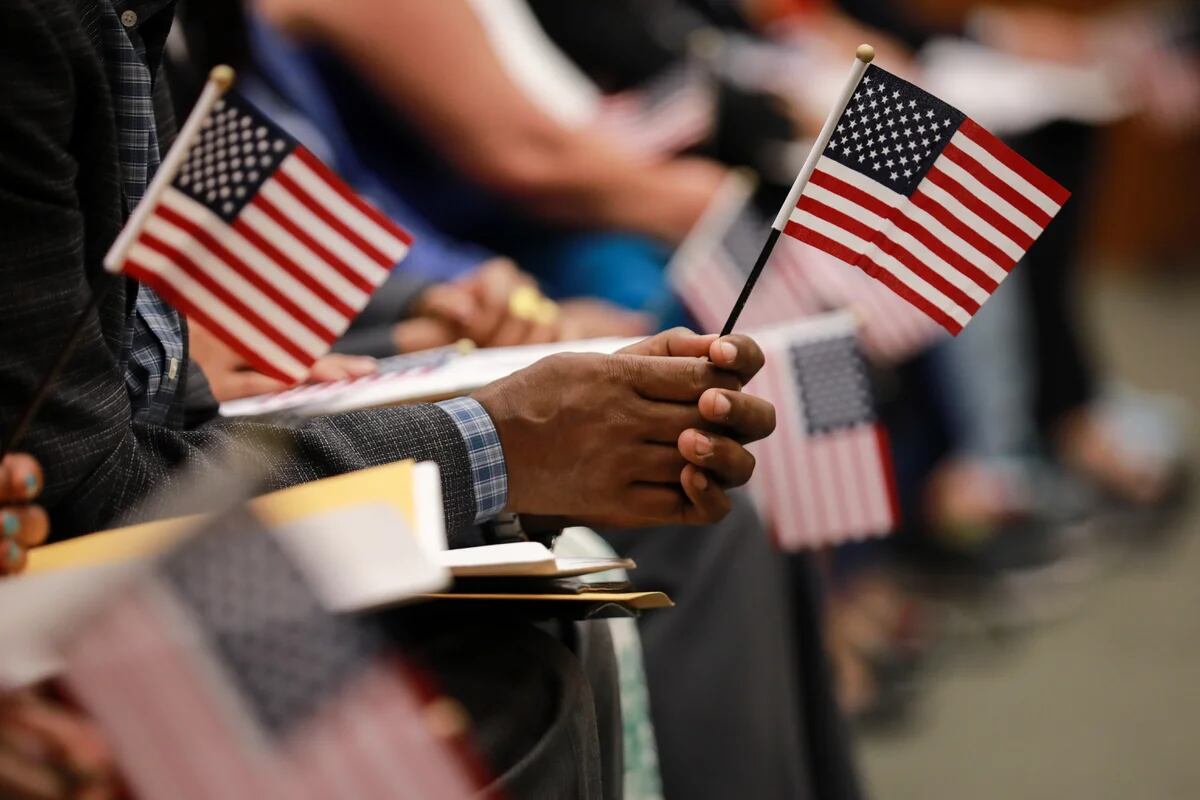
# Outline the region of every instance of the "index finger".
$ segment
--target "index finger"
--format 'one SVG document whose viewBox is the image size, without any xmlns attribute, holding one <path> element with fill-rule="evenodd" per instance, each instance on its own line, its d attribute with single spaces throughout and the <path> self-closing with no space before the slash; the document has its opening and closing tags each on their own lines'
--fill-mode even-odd
<svg viewBox="0 0 1200 800">
<path fill-rule="evenodd" d="M 714 365 L 705 359 L 655 356 L 613 355 L 613 360 L 616 368 L 638 394 L 649 400 L 679 402 L 695 402 L 709 388 L 724 388 L 734 390 L 740 389 L 740 382 L 735 375 Z"/>
<path fill-rule="evenodd" d="M 712 334 L 697 334 L 685 327 L 681 326 L 662 332 L 622 349 L 618 353 L 634 355 L 685 357 L 702 357 L 708 355 L 709 349 L 716 336 Z"/>
<path fill-rule="evenodd" d="M 738 375 L 743 383 L 747 383 L 755 376 L 765 363 L 765 357 L 759 345 L 750 337 L 742 334 L 730 334 L 712 342 L 708 354 L 713 363 Z"/>
<path fill-rule="evenodd" d="M 43 485 L 43 475 L 39 464 L 31 455 L 20 453 L 13 453 L 6 456 L 0 464 L 0 502 L 18 502 L 36 497 L 40 492 Z"/>
</svg>

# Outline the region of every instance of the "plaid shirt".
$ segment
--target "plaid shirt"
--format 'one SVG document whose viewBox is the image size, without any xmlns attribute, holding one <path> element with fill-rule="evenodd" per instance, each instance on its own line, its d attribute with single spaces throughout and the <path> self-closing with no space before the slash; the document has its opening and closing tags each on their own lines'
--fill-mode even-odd
<svg viewBox="0 0 1200 800">
<path fill-rule="evenodd" d="M 161 161 L 153 99 L 153 74 L 162 53 L 175 0 L 117 0 L 111 5 L 103 4 L 102 39 L 119 129 L 118 138 L 126 212 L 131 211 L 143 197 L 150 179 Z M 136 301 L 124 347 L 125 379 L 135 421 L 164 425 L 173 406 L 185 363 L 183 326 L 179 314 L 147 286 L 136 286 Z"/>
<path fill-rule="evenodd" d="M 161 160 L 153 98 L 153 80 L 168 33 L 176 0 L 116 0 L 103 8 L 103 44 L 119 129 L 119 151 L 127 213 L 137 206 Z M 185 362 L 183 325 L 179 314 L 148 287 L 139 285 L 124 349 L 125 377 L 135 421 L 164 425 L 175 402 Z M 466 397 L 437 404 L 455 421 L 465 443 L 472 471 L 478 523 L 494 517 L 507 503 L 507 472 L 499 437 L 492 420 L 479 403 Z"/>
</svg>

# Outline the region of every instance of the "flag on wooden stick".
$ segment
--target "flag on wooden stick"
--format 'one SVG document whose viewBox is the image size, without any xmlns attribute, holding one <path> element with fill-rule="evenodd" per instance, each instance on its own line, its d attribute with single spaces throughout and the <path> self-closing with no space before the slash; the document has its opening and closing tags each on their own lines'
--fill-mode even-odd
<svg viewBox="0 0 1200 800">
<path fill-rule="evenodd" d="M 182 312 L 200 322 L 262 373 L 290 382 L 299 381 L 342 333 L 409 248 L 411 236 L 355 193 L 310 152 L 241 97 L 212 90 L 211 82 L 137 210 L 106 258 L 106 267 L 146 283 Z"/>
</svg>

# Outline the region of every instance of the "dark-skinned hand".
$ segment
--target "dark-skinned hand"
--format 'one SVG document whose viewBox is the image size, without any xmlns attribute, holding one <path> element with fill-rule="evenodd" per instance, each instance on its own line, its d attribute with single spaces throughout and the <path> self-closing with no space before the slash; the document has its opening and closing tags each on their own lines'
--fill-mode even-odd
<svg viewBox="0 0 1200 800">
<path fill-rule="evenodd" d="M 614 355 L 564 354 L 550 357 L 482 389 L 473 395 L 493 417 L 503 446 L 509 474 L 509 510 L 525 514 L 562 516 L 592 525 L 636 527 L 676 522 L 699 524 L 719 520 L 730 509 L 726 489 L 748 481 L 755 462 L 743 446 L 772 432 L 775 414 L 769 403 L 741 393 L 741 386 L 762 366 L 762 352 L 748 337 L 734 336 L 720 341 L 679 329 L 657 335 Z"/>
</svg>

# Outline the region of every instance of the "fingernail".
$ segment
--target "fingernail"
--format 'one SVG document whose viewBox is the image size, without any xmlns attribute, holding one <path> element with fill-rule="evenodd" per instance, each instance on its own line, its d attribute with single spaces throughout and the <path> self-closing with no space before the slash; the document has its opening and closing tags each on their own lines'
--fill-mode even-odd
<svg viewBox="0 0 1200 800">
<path fill-rule="evenodd" d="M 16 541 L 10 541 L 9 544 L 6 562 L 9 566 L 14 566 L 19 562 L 22 552 L 21 548 Z"/>
<path fill-rule="evenodd" d="M 26 476 L 25 485 L 26 494 L 27 498 L 32 498 L 36 496 L 39 490 L 39 481 L 37 475 L 31 473 Z"/>
<path fill-rule="evenodd" d="M 0 513 L 2 520 L 3 535 L 7 538 L 11 539 L 15 538 L 20 531 L 20 521 L 16 514 L 6 510 Z"/>
<path fill-rule="evenodd" d="M 711 439 L 707 436 L 698 432 L 694 432 L 693 436 L 694 440 L 694 449 L 696 453 L 701 456 L 705 456 L 710 455 L 713 451 L 713 447 Z"/>
<path fill-rule="evenodd" d="M 734 361 L 737 356 L 737 347 L 730 342 L 726 341 L 719 342 L 718 349 L 724 362 L 729 363 Z"/>
<path fill-rule="evenodd" d="M 702 472 L 697 471 L 693 473 L 693 476 L 691 481 L 695 489 L 702 491 L 708 488 L 709 483 L 706 475 Z"/>
<path fill-rule="evenodd" d="M 730 412 L 732 407 L 729 398 L 723 393 L 718 393 L 713 402 L 714 413 L 720 418 L 725 418 Z"/>
</svg>

